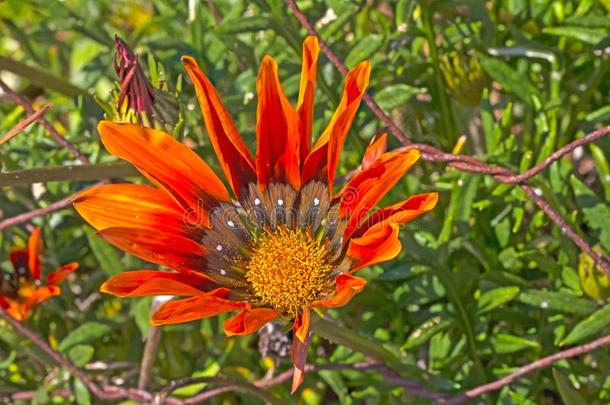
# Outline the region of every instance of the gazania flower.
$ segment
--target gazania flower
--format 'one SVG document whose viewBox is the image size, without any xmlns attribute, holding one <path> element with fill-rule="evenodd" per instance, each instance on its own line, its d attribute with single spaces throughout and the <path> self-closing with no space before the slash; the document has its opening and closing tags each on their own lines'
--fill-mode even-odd
<svg viewBox="0 0 610 405">
<path fill-rule="evenodd" d="M 376 138 L 366 150 L 361 168 L 338 194 L 333 189 L 340 152 L 369 80 L 370 64 L 362 62 L 347 74 L 342 100 L 328 125 L 312 147 L 311 136 L 318 42 L 314 36 L 304 41 L 303 62 L 297 108 L 291 105 L 280 86 L 277 63 L 269 56 L 264 57 L 258 76 L 257 143 L 256 158 L 252 157 L 215 89 L 193 58 L 185 56 L 182 61 L 195 87 L 210 140 L 233 194 L 233 198 L 217 175 L 191 150 L 165 133 L 139 126 L 102 121 L 99 125 L 101 139 L 109 152 L 133 163 L 155 186 L 120 184 L 100 186 L 84 192 L 76 198 L 75 205 L 80 214 L 99 231 L 99 235 L 120 248 L 141 258 L 168 267 L 174 271 L 138 270 L 117 275 L 104 283 L 101 291 L 119 296 L 171 295 L 188 297 L 167 302 L 152 315 L 153 325 L 175 324 L 236 311 L 224 324 L 227 336 L 252 334 L 267 322 L 276 320 L 294 322 L 292 356 L 295 369 L 293 392 L 303 380 L 312 308 L 333 308 L 345 305 L 364 288 L 366 281 L 354 274 L 359 269 L 394 258 L 400 251 L 399 226 L 436 206 L 437 193 L 416 195 L 393 205 L 370 213 L 383 196 L 420 157 L 417 150 L 386 152 L 386 135 Z"/>
<path fill-rule="evenodd" d="M 46 285 L 42 285 L 41 274 L 41 263 L 40 256 L 42 247 L 41 228 L 36 228 L 29 238 L 27 248 L 18 248 L 11 251 L 10 258 L 13 268 L 12 272 L 2 272 L 0 280 L 0 306 L 10 315 L 19 321 L 27 319 L 34 307 L 52 297 L 59 295 L 61 291 L 59 285 L 65 280 L 68 275 L 79 267 L 78 263 L 70 263 L 62 266 L 46 276 Z"/>
</svg>

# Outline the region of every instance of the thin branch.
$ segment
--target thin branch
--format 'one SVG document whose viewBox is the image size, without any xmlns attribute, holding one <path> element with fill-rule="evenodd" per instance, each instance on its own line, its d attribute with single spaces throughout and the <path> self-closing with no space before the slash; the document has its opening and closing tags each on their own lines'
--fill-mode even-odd
<svg viewBox="0 0 610 405">
<path fill-rule="evenodd" d="M 231 387 L 231 391 L 239 390 L 248 392 L 264 400 L 268 403 L 277 405 L 281 405 L 283 402 L 278 399 L 273 395 L 255 384 L 250 383 L 246 381 L 228 377 L 220 376 L 215 376 L 211 377 L 205 377 L 187 378 L 174 381 L 160 392 L 160 398 L 162 399 L 179 388 L 196 384 L 208 383 L 213 384 L 219 384 Z M 184 401 L 184 405 L 200 403 L 202 400 L 197 396 L 188 399 Z"/>
<path fill-rule="evenodd" d="M 58 352 L 51 348 L 47 342 L 24 325 L 6 313 L 4 309 L 0 308 L 0 316 L 14 328 L 18 332 L 30 340 L 58 364 L 62 365 L 65 368 L 71 373 L 82 381 L 85 385 L 96 397 L 107 400 L 119 399 L 124 397 L 121 395 L 113 395 L 102 390 L 82 371 L 78 368 L 68 359 Z"/>
<path fill-rule="evenodd" d="M 82 164 L 58 166 L 51 166 L 38 168 L 18 170 L 0 173 L 0 188 L 9 186 L 30 185 L 34 183 L 44 183 L 56 181 L 89 181 L 98 180 L 102 178 L 121 178 L 141 175 L 130 163 L 119 161 L 119 162 L 103 163 L 82 165 Z"/>
<path fill-rule="evenodd" d="M 40 208 L 14 216 L 15 217 L 8 218 L 0 222 L 0 230 L 23 223 L 27 222 L 37 217 L 43 216 L 48 214 L 65 208 L 71 205 L 73 200 L 77 194 L 76 192 L 75 194 L 68 196 L 53 203 L 44 208 Z M 106 181 L 102 181 L 93 185 L 96 186 L 109 183 Z"/>
<path fill-rule="evenodd" d="M 610 336 L 606 336 L 591 342 L 578 346 L 550 355 L 521 367 L 516 371 L 507 376 L 493 382 L 475 388 L 467 391 L 461 396 L 448 401 L 449 404 L 457 404 L 466 402 L 470 399 L 480 396 L 486 393 L 498 390 L 524 376 L 536 370 L 547 367 L 558 361 L 574 357 L 591 352 L 599 348 L 610 345 Z"/>
<path fill-rule="evenodd" d="M 588 134 L 587 135 L 564 146 L 554 152 L 542 162 L 522 173 L 517 175 L 504 178 L 500 176 L 498 179 L 503 182 L 517 184 L 515 183 L 520 183 L 536 175 L 545 169 L 565 155 L 571 152 L 577 148 L 602 138 L 610 133 L 610 126 L 606 126 Z"/>
<path fill-rule="evenodd" d="M 52 107 L 52 104 L 47 104 L 37 111 L 31 114 L 15 126 L 7 133 L 0 139 L 0 145 L 4 144 L 14 137 L 20 133 L 32 123 L 42 117 L 47 110 Z"/>
<path fill-rule="evenodd" d="M 73 364 L 70 360 L 60 353 L 56 351 L 42 338 L 24 324 L 16 320 L 7 313 L 0 306 L 0 317 L 10 324 L 16 331 L 31 341 L 51 358 L 54 362 L 63 367 L 76 377 L 81 380 L 91 393 L 100 400 L 109 401 L 114 401 L 124 399 L 130 399 L 137 402 L 150 404 L 155 403 L 156 396 L 144 390 L 114 386 L 107 386 L 101 387 L 96 384 L 81 370 Z M 166 398 L 163 405 L 183 405 L 183 401 L 175 398 Z M 11 395 L 18 395 L 16 393 Z"/>
<path fill-rule="evenodd" d="M 87 157 L 80 153 L 65 137 L 60 134 L 50 122 L 40 115 L 37 120 L 56 140 L 83 164 L 89 164 L 90 162 Z M 9 98 L 17 104 L 19 104 L 29 114 L 34 114 L 35 111 L 31 103 L 11 89 L 5 82 L 0 79 L 0 87 Z"/>
<path fill-rule="evenodd" d="M 522 182 L 543 170 L 559 158 L 577 147 L 598 139 L 610 133 L 610 126 L 602 128 L 558 150 L 542 163 L 519 175 L 504 167 L 488 165 L 472 157 L 448 154 L 430 145 L 414 144 L 408 137 L 379 106 L 368 93 L 362 98 L 376 116 L 387 126 L 392 134 L 408 148 L 416 148 L 420 150 L 425 160 L 436 162 L 445 162 L 461 171 L 492 175 L 498 181 L 509 184 L 518 184 L 529 196 L 533 189 Z M 562 230 L 574 243 L 593 259 L 596 264 L 601 270 L 610 276 L 610 262 L 594 251 L 567 223 L 558 212 L 554 210 L 544 198 L 538 196 L 534 201 Z M 293 12 L 296 18 L 307 31 L 311 35 L 318 37 L 320 48 L 330 60 L 343 75 L 347 75 L 347 68 L 341 60 L 322 39 L 305 15 L 299 8 L 294 0 L 284 0 L 287 5 Z"/>
</svg>

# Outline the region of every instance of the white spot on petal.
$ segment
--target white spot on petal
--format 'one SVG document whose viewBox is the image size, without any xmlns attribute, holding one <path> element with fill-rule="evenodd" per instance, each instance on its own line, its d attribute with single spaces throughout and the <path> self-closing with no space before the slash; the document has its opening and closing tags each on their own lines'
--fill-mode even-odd
<svg viewBox="0 0 610 405">
<path fill-rule="evenodd" d="M 254 200 L 254 204 L 257 206 L 261 204 L 259 203 L 261 203 L 259 198 L 255 198 Z"/>
<path fill-rule="evenodd" d="M 314 199 L 314 206 L 318 206 L 320 204 L 320 200 L 316 197 Z"/>
<path fill-rule="evenodd" d="M 226 275 L 226 271 L 223 269 L 221 269 L 220 272 L 221 275 Z"/>
<path fill-rule="evenodd" d="M 278 199 L 277 202 L 279 206 L 282 206 L 284 202 L 283 199 Z"/>
<path fill-rule="evenodd" d="M 218 251 L 222 251 L 223 250 L 223 246 L 219 244 L 216 246 L 216 250 Z"/>
<path fill-rule="evenodd" d="M 229 220 L 228 222 L 227 220 L 227 225 L 232 228 L 235 227 L 235 223 L 233 221 Z"/>
</svg>

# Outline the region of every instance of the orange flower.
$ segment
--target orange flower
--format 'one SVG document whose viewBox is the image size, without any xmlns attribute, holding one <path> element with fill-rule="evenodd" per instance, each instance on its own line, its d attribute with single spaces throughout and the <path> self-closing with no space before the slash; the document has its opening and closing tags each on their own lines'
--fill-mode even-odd
<svg viewBox="0 0 610 405">
<path fill-rule="evenodd" d="M 42 246 L 41 229 L 37 227 L 29 237 L 27 248 L 11 250 L 10 257 L 13 267 L 13 272 L 3 272 L 0 281 L 0 306 L 12 317 L 20 321 L 27 319 L 35 306 L 54 296 L 59 295 L 61 291 L 58 286 L 65 280 L 68 275 L 79 267 L 78 263 L 70 263 L 60 267 L 47 276 L 47 284 L 43 286 L 41 282 L 41 264 L 40 257 Z"/>
<path fill-rule="evenodd" d="M 101 139 L 109 152 L 133 163 L 156 187 L 127 184 L 105 185 L 85 191 L 75 199 L 76 210 L 99 231 L 99 235 L 120 248 L 143 259 L 172 268 L 174 272 L 142 270 L 120 274 L 103 283 L 101 291 L 119 296 L 175 295 L 188 297 L 167 302 L 153 314 L 152 323 L 158 325 L 181 323 L 235 311 L 239 312 L 224 323 L 227 336 L 251 334 L 271 320 L 293 321 L 293 393 L 302 381 L 309 336 L 310 308 L 333 308 L 345 305 L 364 288 L 367 281 L 353 274 L 359 269 L 394 258 L 401 249 L 398 231 L 400 225 L 433 208 L 438 198 L 436 193 L 417 195 L 368 215 L 383 196 L 419 158 L 419 151 L 386 152 L 386 135 L 376 138 L 366 150 L 362 167 L 338 194 L 332 192 L 340 152 L 369 80 L 370 64 L 364 61 L 348 73 L 341 102 L 329 124 L 312 147 L 311 138 L 318 43 L 314 36 L 304 41 L 302 72 L 297 107 L 292 106 L 281 89 L 276 62 L 269 56 L 264 57 L 258 76 L 257 153 L 254 160 L 214 87 L 193 58 L 185 56 L 182 61 L 195 87 L 209 137 L 235 198 L 231 197 L 221 180 L 194 152 L 165 133 L 131 124 L 120 124 L 104 121 L 99 124 Z"/>
</svg>

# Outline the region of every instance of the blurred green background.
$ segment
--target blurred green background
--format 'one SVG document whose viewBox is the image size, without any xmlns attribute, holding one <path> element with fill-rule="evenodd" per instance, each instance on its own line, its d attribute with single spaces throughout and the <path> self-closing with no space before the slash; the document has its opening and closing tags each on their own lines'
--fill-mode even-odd
<svg viewBox="0 0 610 405">
<path fill-rule="evenodd" d="M 400 372 L 439 392 L 457 393 L 508 374 L 518 366 L 609 332 L 610 314 L 608 282 L 581 252 L 517 187 L 436 164 L 421 162 L 382 201 L 390 204 L 417 192 L 440 191 L 438 208 L 402 229 L 403 251 L 396 260 L 361 272 L 370 284 L 348 307 L 329 312 L 337 321 L 400 354 Z M 297 2 L 322 37 L 349 67 L 369 58 L 373 68 L 369 93 L 412 139 L 451 152 L 462 135 L 467 138 L 461 152 L 520 172 L 545 159 L 554 150 L 610 122 L 610 0 L 384 1 L 309 0 Z M 2 80 L 39 107 L 50 101 L 55 106 L 45 115 L 61 133 L 94 163 L 117 162 L 101 146 L 95 124 L 116 107 L 117 80 L 113 67 L 115 33 L 138 53 L 143 70 L 167 100 L 170 113 L 165 127 L 193 147 L 212 167 L 219 168 L 204 129 L 192 87 L 178 59 L 183 54 L 195 56 L 217 88 L 248 144 L 254 151 L 257 69 L 264 53 L 276 58 L 287 97 L 296 102 L 304 31 L 282 0 L 155 1 L 65 0 L 12 0 L 0 2 L 0 68 Z M 45 303 L 27 323 L 98 381 L 135 387 L 150 314 L 150 299 L 117 299 L 97 292 L 106 277 L 124 270 L 153 267 L 110 246 L 97 237 L 70 207 L 33 220 L 44 229 L 46 269 L 75 259 L 83 266 L 64 287 L 62 296 Z M 529 182 L 588 242 L 607 255 L 610 250 L 610 139 L 605 138 L 571 153 Z M 220 374 L 253 380 L 264 377 L 273 361 L 261 359 L 256 336 L 226 339 L 220 318 L 164 328 L 150 389 L 162 388 L 172 379 Z M 487 403 L 550 404 L 602 404 L 610 402 L 610 356 L 607 348 L 532 374 L 480 400 Z M 0 396 L 13 391 L 38 390 L 35 403 L 63 403 L 47 392 L 70 387 L 77 396 L 64 402 L 97 403 L 82 386 L 0 321 Z M 288 384 L 276 385 L 271 391 L 288 403 L 427 403 L 373 373 L 326 371 L 308 374 L 302 390 L 290 397 Z M 2 172 L 79 163 L 36 124 L 0 148 Z M 2 220 L 64 198 L 108 175 L 102 168 L 87 180 L 49 181 L 1 188 L 0 210 Z M 320 134 L 341 98 L 343 79 L 334 67 L 322 53 L 318 66 L 314 134 Z M 356 167 L 370 138 L 384 126 L 363 104 L 349 133 L 339 169 L 341 175 Z M 363 361 L 364 355 L 314 336 L 309 353 L 309 363 Z M 1 230 L 0 263 L 7 270 L 9 248 L 25 243 L 28 233 L 24 225 Z M 0 132 L 5 133 L 24 117 L 23 109 L 2 95 L 0 105 Z M 261 399 L 235 392 L 216 397 L 212 403 L 255 403 Z M 289 358 L 276 358 L 280 371 L 289 367 Z M 195 385 L 175 394 L 190 395 L 203 388 Z M 391 138 L 390 148 L 400 144 Z"/>
</svg>

